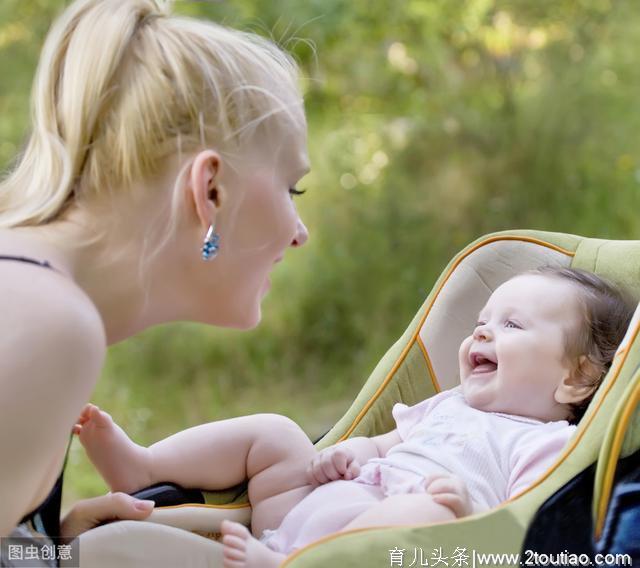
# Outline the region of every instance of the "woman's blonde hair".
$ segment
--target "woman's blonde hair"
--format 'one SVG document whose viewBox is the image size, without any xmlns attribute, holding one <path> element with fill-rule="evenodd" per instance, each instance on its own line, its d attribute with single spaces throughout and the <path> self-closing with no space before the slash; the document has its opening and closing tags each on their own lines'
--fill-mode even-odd
<svg viewBox="0 0 640 568">
<path fill-rule="evenodd" d="M 51 27 L 42 51 L 31 94 L 32 131 L 22 154 L 0 185 L 0 228 L 47 224 L 58 217 L 71 203 L 81 206 L 91 198 L 119 188 L 132 188 L 135 182 L 157 175 L 169 154 L 189 153 L 213 143 L 218 151 L 233 153 L 259 129 L 271 127 L 269 117 L 284 114 L 294 121 L 304 120 L 298 84 L 298 67 L 291 57 L 267 39 L 212 23 L 170 14 L 171 0 L 75 0 Z M 175 220 L 175 198 L 170 218 Z"/>
</svg>

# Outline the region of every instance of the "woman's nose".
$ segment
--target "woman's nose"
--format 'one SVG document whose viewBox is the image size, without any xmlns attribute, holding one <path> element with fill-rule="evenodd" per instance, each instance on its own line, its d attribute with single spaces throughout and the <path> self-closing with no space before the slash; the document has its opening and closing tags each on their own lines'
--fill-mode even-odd
<svg viewBox="0 0 640 568">
<path fill-rule="evenodd" d="M 473 338 L 477 341 L 489 341 L 492 337 L 491 333 L 487 325 L 483 324 L 484 325 L 477 326 L 474 330 L 473 334 Z"/>
<path fill-rule="evenodd" d="M 296 233 L 290 245 L 294 247 L 299 247 L 305 244 L 308 239 L 309 234 L 307 228 L 300 218 L 298 218 L 297 226 L 296 229 Z"/>
</svg>

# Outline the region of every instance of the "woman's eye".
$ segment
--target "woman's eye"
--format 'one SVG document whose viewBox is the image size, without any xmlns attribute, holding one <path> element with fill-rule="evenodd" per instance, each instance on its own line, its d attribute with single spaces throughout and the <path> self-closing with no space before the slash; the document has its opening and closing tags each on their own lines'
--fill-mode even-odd
<svg viewBox="0 0 640 568">
<path fill-rule="evenodd" d="M 289 194 L 292 196 L 298 196 L 303 194 L 307 191 L 305 190 L 298 190 L 297 188 L 293 187 L 294 188 L 289 188 Z"/>
</svg>

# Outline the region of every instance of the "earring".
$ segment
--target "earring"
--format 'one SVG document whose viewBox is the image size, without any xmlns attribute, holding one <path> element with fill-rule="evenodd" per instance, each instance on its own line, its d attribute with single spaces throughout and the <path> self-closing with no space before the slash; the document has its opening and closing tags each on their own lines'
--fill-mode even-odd
<svg viewBox="0 0 640 568">
<path fill-rule="evenodd" d="M 220 247 L 219 246 L 220 235 L 215 232 L 215 225 L 211 224 L 206 235 L 202 248 L 202 259 L 205 261 L 211 260 L 217 256 Z"/>
</svg>

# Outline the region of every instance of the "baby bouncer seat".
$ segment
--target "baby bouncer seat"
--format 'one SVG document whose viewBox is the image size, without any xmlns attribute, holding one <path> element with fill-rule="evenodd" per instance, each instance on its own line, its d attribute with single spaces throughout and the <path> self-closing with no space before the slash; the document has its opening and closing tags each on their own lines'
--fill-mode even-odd
<svg viewBox="0 0 640 568">
<path fill-rule="evenodd" d="M 568 234 L 521 230 L 487 234 L 469 245 L 451 260 L 406 330 L 380 360 L 348 411 L 318 443 L 319 449 L 353 436 L 375 436 L 395 428 L 391 410 L 396 401 L 411 405 L 459 384 L 457 354 L 460 342 L 470 333 L 480 309 L 498 286 L 515 274 L 544 265 L 588 269 L 620 285 L 640 300 L 640 241 L 618 241 L 589 238 Z M 561 487 L 597 461 L 598 465 L 594 526 L 602 527 L 608 507 L 611 461 L 640 449 L 640 428 L 631 429 L 631 434 L 617 434 L 622 424 L 640 421 L 638 405 L 628 410 L 629 400 L 640 391 L 640 337 L 640 311 L 636 311 L 634 319 L 607 375 L 566 449 L 546 473 L 524 492 L 491 510 L 443 524 L 375 527 L 329 535 L 289 555 L 283 564 L 286 568 L 424 566 L 518 565 L 528 559 L 512 557 L 520 552 L 528 526 L 540 506 Z M 101 526 L 80 536 L 81 567 L 179 566 L 222 567 L 221 545 L 205 536 L 216 532 L 222 519 L 226 518 L 249 524 L 251 511 L 242 487 L 223 492 L 188 492 L 185 504 L 173 501 L 175 492 L 145 522 L 125 521 Z"/>
</svg>

